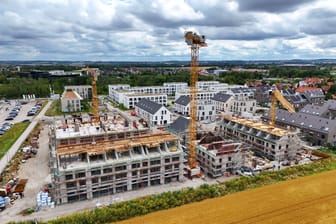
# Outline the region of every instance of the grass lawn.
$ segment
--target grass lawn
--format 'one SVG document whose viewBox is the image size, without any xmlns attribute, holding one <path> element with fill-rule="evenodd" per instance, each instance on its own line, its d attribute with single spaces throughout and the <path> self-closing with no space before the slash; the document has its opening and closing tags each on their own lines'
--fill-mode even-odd
<svg viewBox="0 0 336 224">
<path fill-rule="evenodd" d="M 1 136 L 0 137 L 0 158 L 4 157 L 3 156 L 25 130 L 28 126 L 30 123 L 29 121 L 25 121 L 23 122 L 14 124 L 12 128 L 11 128 L 5 133 Z"/>
</svg>

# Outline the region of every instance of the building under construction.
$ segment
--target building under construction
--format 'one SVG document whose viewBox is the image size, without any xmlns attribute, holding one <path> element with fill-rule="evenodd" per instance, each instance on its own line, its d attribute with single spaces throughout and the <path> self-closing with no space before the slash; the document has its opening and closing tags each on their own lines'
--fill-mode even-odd
<svg viewBox="0 0 336 224">
<path fill-rule="evenodd" d="M 272 160 L 278 161 L 289 160 L 295 159 L 297 151 L 300 147 L 300 140 L 296 132 L 266 124 L 264 123 L 256 122 L 247 119 L 229 116 L 223 116 L 222 120 L 219 124 L 219 129 L 220 133 L 226 136 L 233 138 L 238 139 L 250 145 L 251 149 L 264 156 Z"/>
<path fill-rule="evenodd" d="M 125 191 L 134 190 L 144 187 L 155 185 L 168 183 L 172 181 L 181 181 L 183 178 L 183 154 L 177 137 L 167 132 L 163 132 L 151 133 L 148 128 L 143 127 L 138 124 L 130 125 L 126 119 L 116 113 L 114 114 L 106 114 L 100 120 L 99 124 L 94 123 L 88 118 L 81 117 L 55 121 L 54 126 L 50 128 L 50 139 L 49 143 L 50 151 L 50 162 L 51 174 L 54 187 L 52 191 L 55 203 L 60 204 L 89 199 Z"/>
</svg>

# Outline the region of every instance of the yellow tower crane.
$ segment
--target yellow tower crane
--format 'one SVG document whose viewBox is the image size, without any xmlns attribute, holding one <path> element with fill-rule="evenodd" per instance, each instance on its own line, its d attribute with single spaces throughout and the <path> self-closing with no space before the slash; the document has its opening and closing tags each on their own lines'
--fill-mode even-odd
<svg viewBox="0 0 336 224">
<path fill-rule="evenodd" d="M 275 125 L 276 115 L 277 106 L 278 100 L 282 105 L 282 106 L 290 112 L 294 113 L 295 112 L 295 108 L 294 107 L 291 103 L 287 101 L 278 89 L 274 89 L 276 90 L 272 91 L 271 100 L 270 116 L 270 123 L 273 127 Z"/>
<path fill-rule="evenodd" d="M 98 102 L 97 85 L 98 74 L 98 70 L 97 69 L 89 68 L 84 69 L 87 71 L 91 78 L 92 86 L 92 98 L 93 116 L 93 121 L 94 123 L 98 123 L 99 121 Z"/>
<path fill-rule="evenodd" d="M 190 176 L 194 175 L 192 171 L 193 169 L 197 168 L 196 157 L 196 135 L 197 123 L 196 119 L 197 115 L 197 85 L 198 75 L 199 53 L 199 48 L 208 46 L 205 42 L 205 36 L 201 35 L 201 36 L 193 32 L 189 31 L 184 33 L 185 41 L 191 49 L 191 64 L 190 87 L 190 113 L 189 136 L 189 158 L 188 163 L 190 172 Z"/>
</svg>

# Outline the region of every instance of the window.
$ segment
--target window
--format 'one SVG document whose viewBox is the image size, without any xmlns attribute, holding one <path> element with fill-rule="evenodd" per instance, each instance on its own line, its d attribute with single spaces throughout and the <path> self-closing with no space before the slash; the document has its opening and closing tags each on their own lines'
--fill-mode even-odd
<svg viewBox="0 0 336 224">
<path fill-rule="evenodd" d="M 66 183 L 66 187 L 69 188 L 76 187 L 76 182 L 68 182 L 70 183 Z"/>
<path fill-rule="evenodd" d="M 85 177 L 85 172 L 80 172 L 82 173 L 77 173 L 76 176 L 76 178 L 81 178 Z"/>
<path fill-rule="evenodd" d="M 95 170 L 91 171 L 91 176 L 100 175 L 101 174 L 101 170 Z"/>
<path fill-rule="evenodd" d="M 98 183 L 99 181 L 99 179 L 97 178 L 93 178 L 92 181 L 92 183 Z"/>
<path fill-rule="evenodd" d="M 111 173 L 112 172 L 112 168 L 105 168 L 103 171 L 103 173 Z"/>
<path fill-rule="evenodd" d="M 127 174 L 125 173 L 120 173 L 122 174 L 117 174 L 116 177 L 116 179 L 119 179 L 127 177 Z"/>
<path fill-rule="evenodd" d="M 114 178 L 111 176 L 103 176 L 102 178 L 101 176 L 101 181 L 104 182 L 112 180 Z"/>
<path fill-rule="evenodd" d="M 179 161 L 179 157 L 173 157 L 172 160 L 174 162 Z"/>
<path fill-rule="evenodd" d="M 67 180 L 69 180 L 73 179 L 73 175 L 71 174 L 69 174 L 65 176 L 66 181 Z"/>
<path fill-rule="evenodd" d="M 127 170 L 126 169 L 126 165 L 122 165 L 124 166 L 119 166 L 114 169 L 117 171 Z"/>
<path fill-rule="evenodd" d="M 155 161 L 150 161 L 150 165 L 159 165 L 161 163 L 160 160 L 153 160 Z"/>
<path fill-rule="evenodd" d="M 80 180 L 79 183 L 80 186 L 85 186 L 86 184 L 86 180 Z"/>
<path fill-rule="evenodd" d="M 136 163 L 132 164 L 132 166 L 133 170 L 135 168 L 139 168 L 140 167 L 140 163 Z"/>
</svg>

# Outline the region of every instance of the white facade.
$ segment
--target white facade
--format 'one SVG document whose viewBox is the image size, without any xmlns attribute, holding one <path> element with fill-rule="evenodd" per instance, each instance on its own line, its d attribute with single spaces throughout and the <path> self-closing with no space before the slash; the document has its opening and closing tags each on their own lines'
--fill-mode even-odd
<svg viewBox="0 0 336 224">
<path fill-rule="evenodd" d="M 234 96 L 230 101 L 230 111 L 237 114 L 240 114 L 244 112 L 254 113 L 256 110 L 256 104 L 257 106 L 256 100 L 248 96 L 240 95 L 242 96 Z"/>
<path fill-rule="evenodd" d="M 140 108 L 140 107 L 135 106 L 136 115 L 142 118 L 146 121 L 152 126 L 159 125 L 166 125 L 171 123 L 171 113 L 166 107 L 162 106 L 161 107 L 160 109 L 153 114 L 152 114 L 149 112 Z"/>
<path fill-rule="evenodd" d="M 80 102 L 82 99 L 80 95 L 74 91 L 70 90 L 65 90 L 62 95 L 61 100 L 61 108 L 62 112 L 73 112 L 80 111 L 81 109 L 81 102 Z"/>
<path fill-rule="evenodd" d="M 142 99 L 147 99 L 162 105 L 167 105 L 167 95 L 165 94 L 128 94 L 130 95 L 125 95 L 124 98 L 123 105 L 127 108 L 131 109 L 134 108 L 137 103 Z"/>
<path fill-rule="evenodd" d="M 90 85 L 74 85 L 72 86 L 66 86 L 65 85 L 64 90 L 70 89 L 77 92 L 83 99 L 91 99 L 92 97 L 92 86 Z"/>
<path fill-rule="evenodd" d="M 215 119 L 216 113 L 215 104 L 210 100 L 198 100 L 197 103 L 197 119 L 198 121 L 203 120 L 211 120 Z M 175 111 L 185 116 L 189 116 L 190 114 L 190 102 L 186 105 L 180 104 L 175 102 L 174 107 Z"/>
<path fill-rule="evenodd" d="M 198 91 L 197 94 L 197 99 L 204 100 L 211 100 L 211 98 L 218 92 L 214 91 Z M 175 97 L 175 101 L 181 96 L 190 96 L 190 92 L 189 91 L 186 91 L 182 92 L 176 92 Z"/>
<path fill-rule="evenodd" d="M 230 112 L 232 102 L 233 98 L 233 96 L 231 96 L 226 102 L 214 100 L 213 101 L 215 105 L 216 110 L 219 111 L 226 112 Z"/>
<path fill-rule="evenodd" d="M 210 87 L 216 85 L 220 84 L 220 82 L 218 81 L 197 81 L 197 88 L 201 90 L 209 90 Z"/>
<path fill-rule="evenodd" d="M 167 82 L 169 83 L 164 83 L 163 86 L 142 86 L 130 87 L 130 85 L 123 84 L 113 85 L 109 85 L 109 95 L 113 94 L 113 90 L 128 90 L 136 94 L 165 94 L 169 96 L 174 96 L 176 91 L 183 91 L 187 89 L 188 89 L 188 84 L 184 82 Z"/>
</svg>

